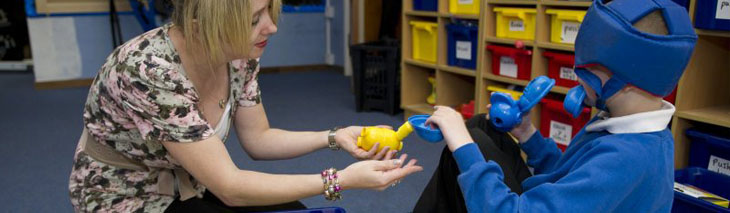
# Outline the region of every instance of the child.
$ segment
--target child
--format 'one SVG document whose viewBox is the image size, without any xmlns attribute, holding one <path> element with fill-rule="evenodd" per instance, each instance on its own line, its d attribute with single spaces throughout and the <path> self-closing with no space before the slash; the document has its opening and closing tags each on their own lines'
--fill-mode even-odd
<svg viewBox="0 0 730 213">
<path fill-rule="evenodd" d="M 438 106 L 428 122 L 438 125 L 443 132 L 449 151 L 453 152 L 454 164 L 445 150 L 441 163 L 413 212 L 435 211 L 504 212 L 558 212 L 568 210 L 572 212 L 670 212 L 673 197 L 674 161 L 673 138 L 667 126 L 675 110 L 674 106 L 661 99 L 673 91 L 688 62 L 697 39 L 685 9 L 668 0 L 595 0 L 587 12 L 576 39 L 576 71 L 580 84 L 566 95 L 565 105 L 567 110 L 580 109 L 584 103 L 602 110 L 574 137 L 565 153 L 561 153 L 553 140 L 543 138 L 527 118 L 510 132 L 519 141 L 519 148 L 505 134 L 496 132 L 484 115 L 463 123 L 460 115 L 451 108 Z M 520 147 L 528 156 L 526 164 L 534 169 L 534 176 L 530 175 L 519 156 Z M 449 187 L 457 173 L 461 194 Z"/>
</svg>

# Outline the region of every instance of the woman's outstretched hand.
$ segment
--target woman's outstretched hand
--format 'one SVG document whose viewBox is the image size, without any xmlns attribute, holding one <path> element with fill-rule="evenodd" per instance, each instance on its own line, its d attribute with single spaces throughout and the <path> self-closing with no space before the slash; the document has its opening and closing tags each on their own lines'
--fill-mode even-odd
<svg viewBox="0 0 730 213">
<path fill-rule="evenodd" d="M 392 158 L 396 154 L 397 150 L 391 150 L 390 147 L 384 147 L 380 152 L 376 152 L 379 145 L 377 142 L 370 150 L 365 150 L 357 146 L 357 139 L 360 135 L 363 128 L 362 126 L 352 126 L 337 130 L 335 137 L 335 140 L 340 147 L 348 152 L 357 159 L 362 160 L 379 160 L 387 158 Z M 380 125 L 376 127 L 392 129 L 392 127 L 383 125 Z"/>
<path fill-rule="evenodd" d="M 398 183 L 404 177 L 413 173 L 424 170 L 421 166 L 416 165 L 417 159 L 411 159 L 404 167 L 404 163 L 407 157 L 407 154 L 402 154 L 399 159 L 393 159 L 389 156 L 387 156 L 382 160 L 370 160 L 357 162 L 344 169 L 339 172 L 340 184 L 344 189 L 370 189 L 382 191 L 391 186 Z"/>
</svg>

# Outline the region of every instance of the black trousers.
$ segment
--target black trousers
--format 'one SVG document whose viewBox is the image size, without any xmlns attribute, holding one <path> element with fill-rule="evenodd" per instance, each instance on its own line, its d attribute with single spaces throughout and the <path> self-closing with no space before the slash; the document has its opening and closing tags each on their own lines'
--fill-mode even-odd
<svg viewBox="0 0 730 213">
<path fill-rule="evenodd" d="M 266 206 L 235 207 L 230 207 L 226 205 L 214 195 L 207 190 L 201 199 L 196 197 L 183 201 L 177 199 L 171 203 L 165 211 L 166 212 L 189 212 L 193 213 L 206 212 L 263 212 L 274 211 L 297 210 L 306 209 L 307 207 L 298 201 L 276 205 Z"/>
<path fill-rule="evenodd" d="M 485 159 L 496 162 L 501 168 L 504 173 L 504 183 L 515 193 L 520 194 L 523 192 L 521 182 L 525 179 L 532 176 L 520 154 L 520 148 L 516 143 L 507 133 L 498 132 L 486 118 L 484 113 L 473 117 L 466 122 L 467 129 L 482 153 Z M 457 177 L 460 173 L 458 166 L 451 152 L 447 147 L 442 152 L 439 164 L 430 181 L 422 193 L 413 211 L 414 213 L 429 212 L 467 212 L 465 201 L 457 181 Z"/>
</svg>

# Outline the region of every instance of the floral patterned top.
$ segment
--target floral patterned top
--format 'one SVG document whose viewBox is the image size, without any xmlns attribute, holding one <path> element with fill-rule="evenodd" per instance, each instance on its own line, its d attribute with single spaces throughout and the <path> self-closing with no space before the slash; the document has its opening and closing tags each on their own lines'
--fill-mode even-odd
<svg viewBox="0 0 730 213">
<path fill-rule="evenodd" d="M 181 61 L 168 35 L 168 31 L 172 25 L 168 25 L 152 30 L 132 39 L 116 49 L 106 60 L 91 86 L 85 106 L 83 118 L 90 137 L 94 137 L 100 144 L 109 146 L 129 158 L 139 162 L 152 169 L 148 171 L 141 171 L 125 169 L 103 163 L 92 158 L 77 148 L 69 184 L 71 201 L 76 211 L 163 212 L 176 197 L 158 193 L 157 179 L 162 169 L 181 169 L 180 165 L 173 159 L 162 145 L 160 141 L 181 142 L 193 142 L 203 140 L 214 135 L 214 129 L 203 117 L 198 107 L 199 97 L 192 83 L 185 75 Z M 231 116 L 235 114 L 235 110 L 238 106 L 247 107 L 259 104 L 261 100 L 257 77 L 259 68 L 257 58 L 248 60 L 235 60 L 229 63 L 230 94 L 234 101 Z M 193 186 L 199 194 L 206 190 L 204 186 L 190 177 Z"/>
</svg>

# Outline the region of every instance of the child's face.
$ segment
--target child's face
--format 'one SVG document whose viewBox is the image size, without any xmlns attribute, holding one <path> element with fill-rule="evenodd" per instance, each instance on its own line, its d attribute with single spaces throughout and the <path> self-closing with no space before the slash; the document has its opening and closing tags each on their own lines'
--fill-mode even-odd
<svg viewBox="0 0 730 213">
<path fill-rule="evenodd" d="M 587 67 L 586 69 L 601 79 L 601 84 L 603 85 L 609 80 L 611 76 L 611 72 L 606 68 L 600 65 L 595 65 L 597 66 Z M 585 104 L 591 106 L 595 106 L 595 105 L 597 98 L 596 92 L 590 86 L 585 83 L 582 79 L 578 78 L 579 83 L 583 86 L 586 92 L 586 98 L 584 101 Z"/>
</svg>

